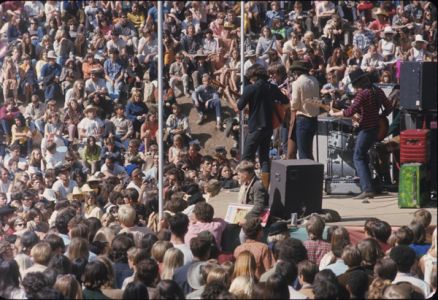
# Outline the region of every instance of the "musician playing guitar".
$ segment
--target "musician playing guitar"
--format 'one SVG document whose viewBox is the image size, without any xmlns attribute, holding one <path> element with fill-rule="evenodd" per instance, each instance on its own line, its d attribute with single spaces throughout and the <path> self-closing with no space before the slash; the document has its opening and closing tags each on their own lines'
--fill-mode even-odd
<svg viewBox="0 0 438 300">
<path fill-rule="evenodd" d="M 382 104 L 385 110 L 381 113 L 385 116 L 389 115 L 392 110 L 391 104 L 381 89 L 373 86 L 366 73 L 361 69 L 357 69 L 349 74 L 351 82 L 357 92 L 352 104 L 348 109 L 344 109 L 338 112 L 334 112 L 334 109 L 330 110 L 329 115 L 337 117 L 351 117 L 355 114 L 361 114 L 356 142 L 354 150 L 353 159 L 357 174 L 360 178 L 360 182 L 362 193 L 353 199 L 373 198 L 375 194 L 373 190 L 371 173 L 369 166 L 368 151 L 377 140 L 379 117 L 379 110 Z"/>
</svg>

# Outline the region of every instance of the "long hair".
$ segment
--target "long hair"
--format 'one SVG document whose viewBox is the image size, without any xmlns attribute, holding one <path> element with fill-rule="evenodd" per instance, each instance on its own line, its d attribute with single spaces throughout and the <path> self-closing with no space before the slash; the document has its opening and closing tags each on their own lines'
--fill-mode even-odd
<svg viewBox="0 0 438 300">
<path fill-rule="evenodd" d="M 182 266 L 184 262 L 184 256 L 182 252 L 177 248 L 170 248 L 168 249 L 167 249 L 164 255 L 163 262 L 163 271 L 161 275 L 161 279 L 163 280 L 167 279 L 171 280 L 173 276 L 175 269 Z"/>
<path fill-rule="evenodd" d="M 255 274 L 256 270 L 256 262 L 254 257 L 252 253 L 248 251 L 243 251 L 237 256 L 234 269 L 233 276 L 231 277 L 235 278 L 239 276 L 247 276 L 253 279 L 257 278 Z"/>
</svg>

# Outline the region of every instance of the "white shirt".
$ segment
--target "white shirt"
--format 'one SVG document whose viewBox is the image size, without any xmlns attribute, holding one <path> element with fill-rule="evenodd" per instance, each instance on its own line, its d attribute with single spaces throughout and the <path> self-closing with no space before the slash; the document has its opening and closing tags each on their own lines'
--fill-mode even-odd
<svg viewBox="0 0 438 300">
<path fill-rule="evenodd" d="M 431 291 L 430 287 L 426 282 L 411 275 L 407 273 L 404 273 L 398 272 L 395 279 L 393 280 L 392 284 L 395 284 L 399 282 L 408 282 L 417 287 L 422 291 L 426 298 L 429 295 Z"/>
<path fill-rule="evenodd" d="M 174 244 L 174 247 L 178 249 L 183 253 L 184 257 L 184 265 L 193 261 L 193 255 L 191 251 L 189 246 L 185 244 Z"/>
<path fill-rule="evenodd" d="M 110 170 L 107 166 L 106 164 L 103 164 L 100 171 L 103 172 L 109 172 L 115 176 L 116 176 L 122 173 L 126 173 L 125 169 L 121 166 L 115 163 L 114 166 L 113 170 Z"/>
<path fill-rule="evenodd" d="M 73 188 L 78 185 L 77 184 L 76 181 L 72 180 L 70 180 L 68 186 L 66 187 L 64 186 L 62 181 L 59 178 L 53 185 L 52 189 L 60 195 L 61 199 L 67 199 L 67 196 L 68 194 L 73 192 Z"/>
<path fill-rule="evenodd" d="M 96 136 L 96 134 L 98 134 L 100 130 L 104 125 L 104 123 L 98 118 L 93 119 L 85 118 L 83 119 L 82 119 L 78 125 L 78 129 L 80 130 L 84 129 L 86 132 L 86 136 Z"/>
</svg>

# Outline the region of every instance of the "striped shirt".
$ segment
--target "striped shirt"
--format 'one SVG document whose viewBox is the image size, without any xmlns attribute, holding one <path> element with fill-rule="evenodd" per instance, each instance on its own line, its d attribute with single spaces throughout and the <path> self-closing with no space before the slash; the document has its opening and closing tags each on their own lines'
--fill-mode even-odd
<svg viewBox="0 0 438 300">
<path fill-rule="evenodd" d="M 361 118 L 359 124 L 359 129 L 367 129 L 374 128 L 378 127 L 379 121 L 379 110 L 382 104 L 384 107 L 384 111 L 381 113 L 385 116 L 389 115 L 392 109 L 392 107 L 389 101 L 382 90 L 379 88 L 374 87 L 372 88 L 368 88 L 358 91 L 351 106 L 343 111 L 343 115 L 346 117 L 351 117 L 357 113 L 361 115 Z"/>
</svg>

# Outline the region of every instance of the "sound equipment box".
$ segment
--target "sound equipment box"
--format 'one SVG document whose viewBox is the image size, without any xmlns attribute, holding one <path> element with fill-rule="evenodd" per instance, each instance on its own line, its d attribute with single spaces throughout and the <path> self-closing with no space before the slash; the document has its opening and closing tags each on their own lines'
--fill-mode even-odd
<svg viewBox="0 0 438 300">
<path fill-rule="evenodd" d="M 404 62 L 401 64 L 400 83 L 400 106 L 402 109 L 413 110 L 437 110 L 437 86 L 436 82 L 437 78 L 437 62 Z"/>
<path fill-rule="evenodd" d="M 313 213 L 320 213 L 322 206 L 322 201 L 324 165 L 312 160 L 304 159 L 300 160 L 272 160 L 270 184 L 270 192 L 269 203 L 271 211 L 271 215 L 284 219 L 289 219 L 291 213 L 298 213 L 299 217 Z"/>
</svg>

